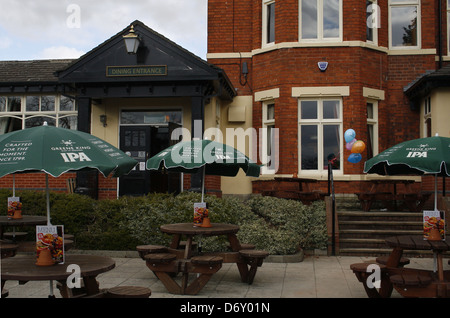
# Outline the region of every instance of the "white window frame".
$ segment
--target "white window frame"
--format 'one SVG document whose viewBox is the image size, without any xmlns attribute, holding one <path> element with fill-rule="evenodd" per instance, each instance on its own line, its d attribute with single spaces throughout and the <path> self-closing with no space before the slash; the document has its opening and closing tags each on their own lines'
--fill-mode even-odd
<svg viewBox="0 0 450 318">
<path fill-rule="evenodd" d="M 323 153 L 323 126 L 332 124 L 333 125 L 339 125 L 339 135 L 340 139 L 339 146 L 339 153 L 335 154 L 340 163 L 339 169 L 333 169 L 333 174 L 338 175 L 343 175 L 344 164 L 343 155 L 344 151 L 343 150 L 344 139 L 343 130 L 343 100 L 341 96 L 334 96 L 332 97 L 311 97 L 299 98 L 298 103 L 298 166 L 299 174 L 304 175 L 326 177 L 328 174 L 328 166 L 326 169 L 323 164 L 326 154 Z M 302 159 L 301 134 L 301 125 L 314 125 L 318 126 L 317 136 L 318 140 L 317 148 L 318 158 L 318 166 L 317 170 L 303 170 L 301 163 Z M 318 101 L 317 119 L 301 119 L 301 103 L 304 101 Z M 339 118 L 333 119 L 323 119 L 323 101 L 328 101 L 339 101 Z"/>
<path fill-rule="evenodd" d="M 372 40 L 366 39 L 367 42 L 376 45 L 378 45 L 378 28 L 380 28 L 380 12 L 377 0 L 368 0 L 366 1 L 370 3 L 370 5 L 366 7 L 366 12 L 371 14 L 370 15 L 366 21 L 366 26 L 368 29 L 371 25 L 373 39 Z"/>
<path fill-rule="evenodd" d="M 398 0 L 398 2 L 393 2 L 393 0 L 389 0 L 389 18 L 388 16 L 389 22 L 389 48 L 393 50 L 416 50 L 421 48 L 421 0 Z M 392 42 L 393 38 L 392 29 L 392 9 L 397 7 L 417 7 L 417 45 L 413 46 L 393 46 Z"/>
<path fill-rule="evenodd" d="M 271 42 L 268 42 L 268 36 L 267 36 L 269 24 L 268 26 L 268 15 L 267 17 L 268 11 L 268 6 L 274 4 L 275 6 L 275 0 L 263 0 L 262 3 L 262 47 L 264 47 L 271 46 L 275 44 L 275 39 Z M 274 26 L 274 33 L 275 33 L 276 29 Z M 276 10 L 275 12 L 275 18 L 276 16 Z M 274 35 L 274 39 L 275 37 L 276 39 L 275 34 Z"/>
<path fill-rule="evenodd" d="M 61 99 L 62 95 L 58 94 L 32 94 L 28 95 L 12 94 L 6 95 L 0 95 L 0 97 L 4 97 L 7 99 L 10 97 L 16 97 L 20 98 L 21 103 L 21 107 L 20 111 L 7 111 L 8 105 L 5 111 L 0 111 L 0 120 L 3 118 L 10 117 L 15 118 L 21 120 L 21 125 L 22 129 L 26 129 L 26 120 L 35 117 L 47 117 L 55 120 L 55 126 L 59 128 L 59 123 L 62 118 L 74 116 L 78 116 L 78 111 L 76 102 L 74 98 L 70 98 L 74 101 L 74 109 L 67 111 L 61 111 L 60 108 Z M 26 101 L 28 96 L 40 96 L 39 105 L 39 109 L 41 106 L 41 97 L 51 96 L 55 97 L 55 111 L 26 111 Z M 3 134 L 0 130 L 0 135 Z"/>
<path fill-rule="evenodd" d="M 373 132 L 372 141 L 372 155 L 374 156 L 378 154 L 379 152 L 379 145 L 378 140 L 379 136 L 378 121 L 378 100 L 371 99 L 367 99 L 366 101 L 366 105 L 371 103 L 372 107 L 372 118 L 369 118 L 368 113 L 367 114 L 367 125 L 373 126 L 372 127 L 372 134 Z"/>
<path fill-rule="evenodd" d="M 324 23 L 323 18 L 324 20 L 323 7 L 323 0 L 299 0 L 299 23 L 298 27 L 299 27 L 298 33 L 299 37 L 299 42 L 342 42 L 343 36 L 343 0 L 339 0 L 339 36 L 331 38 L 324 38 Z M 309 39 L 302 39 L 302 1 L 317 1 L 318 12 L 317 21 L 317 38 L 313 39 L 307 38 Z"/>
<path fill-rule="evenodd" d="M 450 0 L 447 0 L 447 55 L 450 56 Z"/>
<path fill-rule="evenodd" d="M 271 152 L 276 152 L 278 147 L 274 146 L 277 139 L 277 130 L 275 127 L 275 115 L 276 107 L 275 100 L 267 100 L 262 102 L 262 125 L 261 156 L 261 162 L 267 163 L 270 155 L 271 159 L 271 166 L 264 164 L 262 167 L 262 174 L 275 174 L 277 169 L 277 153 L 269 153 L 269 149 L 267 149 L 268 140 L 268 129 L 266 128 L 272 127 L 272 133 L 271 137 L 273 142 L 271 148 Z M 268 108 L 273 104 L 273 118 L 268 118 Z"/>
</svg>

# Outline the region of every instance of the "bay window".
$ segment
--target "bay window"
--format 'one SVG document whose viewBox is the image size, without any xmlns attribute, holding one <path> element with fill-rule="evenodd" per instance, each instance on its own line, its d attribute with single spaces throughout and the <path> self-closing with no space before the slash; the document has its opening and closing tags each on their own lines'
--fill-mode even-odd
<svg viewBox="0 0 450 318">
<path fill-rule="evenodd" d="M 66 96 L 58 95 L 48 95 L 44 96 L 38 95 L 30 95 L 26 96 L 0 96 L 0 135 L 9 132 L 42 125 L 46 121 L 48 125 L 72 129 L 77 129 L 77 110 L 75 100 Z"/>
<path fill-rule="evenodd" d="M 419 0 L 390 0 L 389 13 L 390 24 L 389 28 L 390 36 L 390 47 L 395 49 L 404 48 L 420 48 L 420 7 Z"/>
<path fill-rule="evenodd" d="M 300 38 L 304 41 L 323 41 L 330 40 L 339 41 L 342 37 L 342 0 L 300 0 Z"/>
</svg>

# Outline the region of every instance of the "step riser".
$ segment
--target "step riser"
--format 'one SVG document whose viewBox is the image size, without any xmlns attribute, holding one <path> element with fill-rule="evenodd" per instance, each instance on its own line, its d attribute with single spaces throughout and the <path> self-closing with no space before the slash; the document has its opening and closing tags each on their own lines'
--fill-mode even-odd
<svg viewBox="0 0 450 318">
<path fill-rule="evenodd" d="M 422 212 L 402 212 L 372 211 L 368 212 L 360 211 L 359 202 L 352 202 L 349 199 L 346 203 L 342 202 L 336 205 L 338 213 L 339 248 L 338 255 L 359 256 L 369 256 L 390 255 L 391 249 L 385 244 L 385 239 L 394 235 L 423 235 Z M 411 251 L 404 255 L 419 256 L 417 252 Z"/>
</svg>

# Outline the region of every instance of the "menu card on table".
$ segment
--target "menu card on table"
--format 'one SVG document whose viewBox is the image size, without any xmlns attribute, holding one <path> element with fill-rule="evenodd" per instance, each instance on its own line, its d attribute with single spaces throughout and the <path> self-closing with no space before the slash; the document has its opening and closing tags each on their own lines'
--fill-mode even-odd
<svg viewBox="0 0 450 318">
<path fill-rule="evenodd" d="M 204 217 L 208 217 L 208 213 L 207 204 L 204 202 L 200 203 L 194 203 L 194 226 L 202 226 L 203 222 Z"/>
<path fill-rule="evenodd" d="M 423 210 L 423 233 L 424 239 L 427 239 L 430 233 L 431 229 L 436 228 L 438 229 L 441 236 L 442 240 L 445 240 L 445 218 L 444 213 L 445 212 L 436 210 L 430 211 Z"/>
<path fill-rule="evenodd" d="M 63 225 L 59 225 L 55 226 L 51 225 L 49 226 L 36 226 L 36 256 L 39 257 L 40 252 L 44 249 L 49 249 L 53 259 L 57 264 L 64 264 L 64 234 Z"/>
<path fill-rule="evenodd" d="M 20 197 L 8 197 L 8 204 L 7 215 L 9 219 L 17 218 L 21 218 L 21 214 L 22 204 L 20 201 Z M 18 216 L 18 212 L 20 211 L 19 215 Z"/>
</svg>

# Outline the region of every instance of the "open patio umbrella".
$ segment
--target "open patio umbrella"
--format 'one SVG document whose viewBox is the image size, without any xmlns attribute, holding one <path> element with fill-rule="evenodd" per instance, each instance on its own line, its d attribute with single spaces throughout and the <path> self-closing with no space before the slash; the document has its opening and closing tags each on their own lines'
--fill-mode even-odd
<svg viewBox="0 0 450 318">
<path fill-rule="evenodd" d="M 99 138 L 83 132 L 50 126 L 44 123 L 44 125 L 8 133 L 0 136 L 0 177 L 13 173 L 46 172 L 47 210 L 47 222 L 50 226 L 50 214 L 48 180 L 48 174 L 57 177 L 66 172 L 73 171 L 96 169 L 106 177 L 110 176 L 115 177 L 127 174 L 138 162 L 118 149 Z"/>
<path fill-rule="evenodd" d="M 204 175 L 232 176 L 236 176 L 240 168 L 245 172 L 247 176 L 259 177 L 260 173 L 260 166 L 252 161 L 246 156 L 235 148 L 219 142 L 208 140 L 190 140 L 192 141 L 181 142 L 169 147 L 147 160 L 146 165 L 147 169 L 152 170 L 160 170 L 164 168 L 170 171 L 189 173 L 195 173 L 203 168 L 202 193 L 202 203 L 204 194 Z"/>
<path fill-rule="evenodd" d="M 432 137 L 423 138 L 406 141 L 390 148 L 365 162 L 364 169 L 364 173 L 374 173 L 382 175 L 416 175 L 431 174 L 435 175 L 435 211 L 437 208 L 437 176 L 450 176 L 450 138 L 437 136 Z"/>
</svg>

